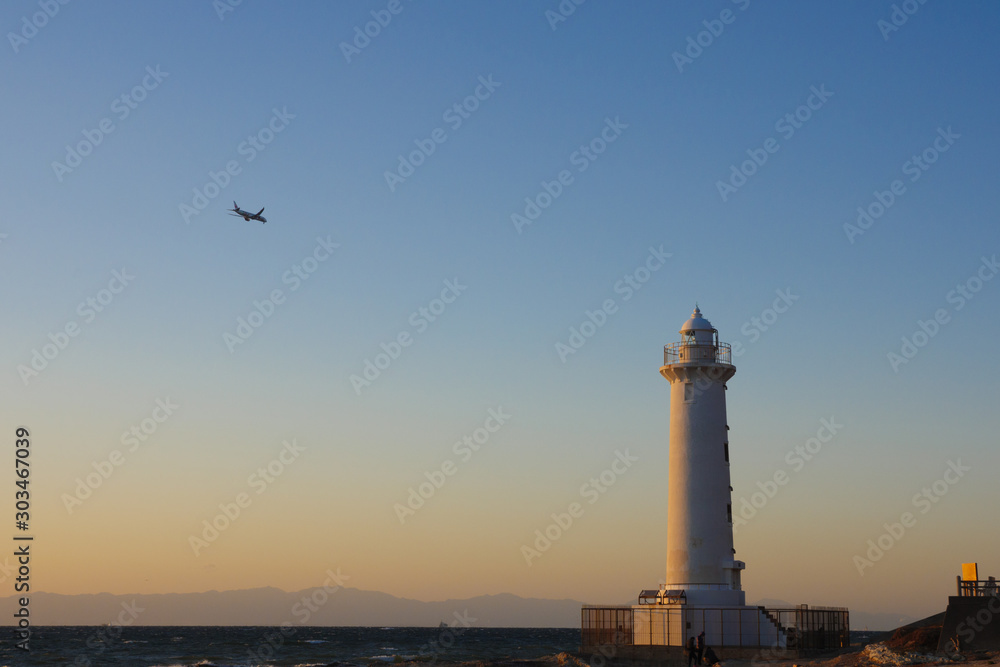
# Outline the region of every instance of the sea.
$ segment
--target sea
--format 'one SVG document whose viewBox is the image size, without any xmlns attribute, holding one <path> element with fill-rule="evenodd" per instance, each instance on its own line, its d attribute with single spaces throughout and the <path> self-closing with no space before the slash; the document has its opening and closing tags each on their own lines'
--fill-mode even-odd
<svg viewBox="0 0 1000 667">
<path fill-rule="evenodd" d="M 526 666 L 535 660 L 558 665 L 557 654 L 580 650 L 580 629 L 529 629 L 458 627 L 424 628 L 402 627 L 240 627 L 56 626 L 32 628 L 27 651 L 17 647 L 14 627 L 0 628 L 0 665 L 17 666 L 54 665 L 128 667 L 234 666 L 361 667 L 414 663 L 430 667 L 452 663 L 474 662 L 499 665 L 517 661 Z"/>
</svg>

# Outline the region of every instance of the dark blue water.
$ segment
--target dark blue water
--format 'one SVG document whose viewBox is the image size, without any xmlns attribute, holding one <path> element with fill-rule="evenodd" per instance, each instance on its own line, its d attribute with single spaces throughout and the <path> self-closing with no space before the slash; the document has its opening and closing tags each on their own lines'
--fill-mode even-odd
<svg viewBox="0 0 1000 667">
<path fill-rule="evenodd" d="M 13 628 L 0 628 L 0 664 L 13 666 L 28 665 L 99 665 L 135 667 L 207 665 L 279 665 L 284 666 L 355 665 L 364 666 L 415 661 L 430 666 L 444 662 L 487 661 L 498 662 L 549 657 L 564 651 L 579 650 L 580 630 L 574 629 L 447 628 L 295 627 L 277 628 L 255 627 L 33 627 L 29 654 L 16 648 Z"/>
<path fill-rule="evenodd" d="M 15 648 L 14 628 L 0 628 L 0 666 L 52 665 L 154 667 L 207 666 L 311 666 L 366 667 L 414 662 L 423 667 L 462 662 L 498 663 L 537 660 L 557 666 L 554 656 L 562 652 L 577 652 L 580 647 L 580 630 L 574 629 L 447 628 L 297 627 L 276 628 L 258 627 L 127 627 L 60 626 L 33 628 L 29 653 Z M 877 639 L 877 633 L 852 632 L 852 645 Z M 519 667 L 534 667 L 523 662 Z"/>
</svg>

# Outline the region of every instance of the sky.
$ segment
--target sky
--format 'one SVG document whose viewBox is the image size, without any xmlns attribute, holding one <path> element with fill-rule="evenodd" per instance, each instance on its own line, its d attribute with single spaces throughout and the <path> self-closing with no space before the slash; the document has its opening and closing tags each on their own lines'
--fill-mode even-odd
<svg viewBox="0 0 1000 667">
<path fill-rule="evenodd" d="M 291 591 L 316 586 L 338 570 L 349 586 L 429 601 L 500 593 L 621 604 L 664 580 L 670 387 L 657 370 L 696 303 L 733 349 L 736 372 L 727 391 L 736 547 L 747 596 L 922 617 L 943 610 L 963 562 L 979 562 L 981 577 L 1000 573 L 1000 537 L 987 523 L 997 504 L 997 355 L 991 342 L 1000 325 L 1000 235 L 997 7 L 990 2 L 556 2 L 267 2 L 260 0 L 96 3 L 16 0 L 2 5 L 0 217 L 0 430 L 13 450 L 19 426 L 29 432 L 29 525 L 11 533 L 33 535 L 32 590 L 69 594 L 190 592 L 272 586 Z M 14 526 L 15 456 L 10 456 L 5 508 Z M 226 215 L 234 201 L 268 223 Z"/>
</svg>

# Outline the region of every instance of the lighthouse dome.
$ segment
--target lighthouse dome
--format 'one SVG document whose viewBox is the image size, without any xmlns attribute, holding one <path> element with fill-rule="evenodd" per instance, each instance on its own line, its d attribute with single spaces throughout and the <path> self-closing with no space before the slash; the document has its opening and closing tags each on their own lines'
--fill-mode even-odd
<svg viewBox="0 0 1000 667">
<path fill-rule="evenodd" d="M 715 332 L 716 331 L 709 321 L 702 317 L 700 309 L 696 306 L 690 319 L 685 322 L 678 333 L 684 334 L 688 332 L 701 331 Z"/>
</svg>

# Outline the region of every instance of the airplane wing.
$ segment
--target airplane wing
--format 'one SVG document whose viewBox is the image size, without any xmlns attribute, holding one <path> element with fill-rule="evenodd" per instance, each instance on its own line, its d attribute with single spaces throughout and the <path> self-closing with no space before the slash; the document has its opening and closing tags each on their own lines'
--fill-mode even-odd
<svg viewBox="0 0 1000 667">
<path fill-rule="evenodd" d="M 256 215 L 258 216 L 262 214 L 264 210 L 263 206 L 262 208 Z"/>
</svg>

